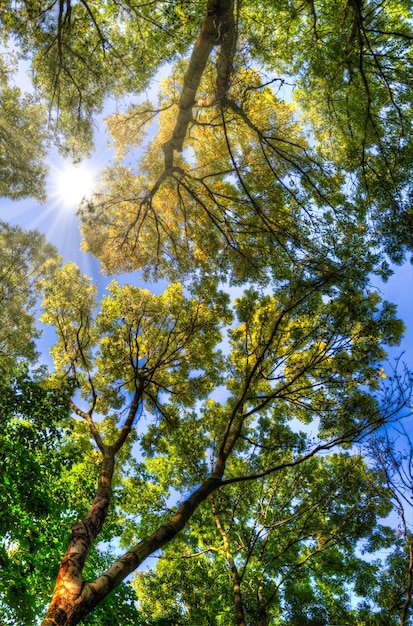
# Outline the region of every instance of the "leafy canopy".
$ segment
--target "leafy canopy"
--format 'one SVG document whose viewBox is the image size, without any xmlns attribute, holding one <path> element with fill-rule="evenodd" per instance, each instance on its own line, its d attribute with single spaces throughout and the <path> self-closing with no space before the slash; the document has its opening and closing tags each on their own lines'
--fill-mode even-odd
<svg viewBox="0 0 413 626">
<path fill-rule="evenodd" d="M 111 592 L 120 594 L 126 621 L 132 601 L 121 584 L 149 556 L 162 550 L 168 558 L 190 547 L 201 570 L 189 567 L 170 589 L 162 589 L 166 565 L 136 579 L 144 614 L 151 594 L 160 620 L 159 604 L 167 606 L 168 619 L 207 619 L 204 600 L 193 596 L 193 586 L 215 578 L 217 619 L 227 619 L 231 608 L 238 624 L 271 618 L 290 623 L 358 619 L 348 604 L 348 589 L 357 574 L 375 573 L 355 556 L 354 543 L 372 534 L 378 517 L 386 513 L 386 494 L 372 489 L 375 477 L 357 456 L 342 451 L 400 414 L 410 384 L 385 375 L 386 346 L 398 345 L 404 328 L 393 305 L 382 301 L 372 281 L 390 276 L 388 259 L 400 262 L 411 245 L 411 21 L 408 1 L 333 1 L 259 3 L 210 0 L 206 3 L 61 2 L 50 7 L 37 0 L 4 5 L 1 16 L 5 31 L 30 57 L 38 97 L 50 109 L 55 135 L 70 153 L 79 154 L 91 146 L 91 121 L 109 96 L 129 94 L 129 106 L 106 120 L 115 146 L 115 161 L 103 172 L 100 189 L 80 208 L 85 249 L 99 258 L 105 272 L 135 271 L 149 280 L 163 278 L 171 283 L 161 295 L 114 281 L 98 305 L 95 285 L 72 264 L 52 264 L 41 284 L 44 294 L 42 320 L 56 329 L 52 385 L 72 389 L 73 430 L 68 443 L 80 457 L 64 476 L 69 494 L 79 494 L 80 502 L 43 624 L 73 625 L 112 608 Z M 166 63 L 171 64 L 156 104 L 140 98 L 151 76 Z M 99 541 L 110 541 L 109 550 L 99 549 Z M 359 488 L 363 496 L 357 505 L 353 496 Z"/>
</svg>

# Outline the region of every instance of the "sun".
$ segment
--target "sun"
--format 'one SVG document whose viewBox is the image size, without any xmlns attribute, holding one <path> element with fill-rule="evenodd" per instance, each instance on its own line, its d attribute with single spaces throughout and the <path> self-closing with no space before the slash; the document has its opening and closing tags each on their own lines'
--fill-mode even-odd
<svg viewBox="0 0 413 626">
<path fill-rule="evenodd" d="M 91 194 L 96 184 L 96 174 L 91 167 L 84 163 L 77 164 L 65 162 L 58 167 L 54 167 L 51 173 L 51 195 L 56 202 L 63 208 L 67 210 L 77 210 L 82 200 Z"/>
</svg>

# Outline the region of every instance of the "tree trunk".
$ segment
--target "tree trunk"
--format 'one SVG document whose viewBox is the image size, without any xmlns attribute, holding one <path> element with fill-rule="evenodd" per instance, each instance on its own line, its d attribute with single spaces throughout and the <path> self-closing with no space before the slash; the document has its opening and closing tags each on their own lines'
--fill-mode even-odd
<svg viewBox="0 0 413 626">
<path fill-rule="evenodd" d="M 228 535 L 221 523 L 213 493 L 211 493 L 210 498 L 212 511 L 216 526 L 222 538 L 224 546 L 226 557 L 231 570 L 232 576 L 234 603 L 237 626 L 246 626 L 243 602 L 241 590 L 241 585 L 242 579 L 238 571 L 231 549 Z"/>
<path fill-rule="evenodd" d="M 233 0 L 216 0 L 207 2 L 207 15 L 203 22 L 199 36 L 194 46 L 184 78 L 184 84 L 178 105 L 179 109 L 175 126 L 171 137 L 163 146 L 165 157 L 165 173 L 171 172 L 174 160 L 173 154 L 175 150 L 182 151 L 189 124 L 192 119 L 192 110 L 195 103 L 196 93 L 210 55 L 215 45 L 221 45 L 221 50 L 217 67 L 217 93 L 221 102 L 225 99 L 230 75 L 232 68 L 232 59 L 235 39 L 233 9 Z"/>
<path fill-rule="evenodd" d="M 258 592 L 258 619 L 257 626 L 267 626 L 267 602 L 266 602 L 262 592 L 262 587 L 259 587 Z"/>
<path fill-rule="evenodd" d="M 86 546 L 91 544 L 90 537 L 86 520 L 91 517 L 97 496 L 85 521 L 75 524 L 72 528 L 72 535 L 68 549 L 62 562 L 51 603 L 41 626 L 76 626 L 80 620 L 90 613 L 111 591 L 131 573 L 151 554 L 173 539 L 186 524 L 196 509 L 215 489 L 219 488 L 222 483 L 221 479 L 211 477 L 186 500 L 181 504 L 177 512 L 168 523 L 164 524 L 134 547 L 119 558 L 106 572 L 90 583 L 86 583 L 82 578 L 81 574 L 87 551 Z M 100 515 L 97 509 L 96 514 Z"/>
<path fill-rule="evenodd" d="M 234 559 L 232 559 L 231 563 L 231 567 L 233 575 L 233 588 L 236 619 L 237 626 L 246 626 L 243 603 L 241 592 L 241 580 L 236 567 Z"/>
<path fill-rule="evenodd" d="M 115 461 L 113 450 L 109 446 L 104 450 L 98 478 L 98 486 L 94 500 L 84 520 L 76 523 L 72 527 L 72 532 L 67 549 L 60 566 L 51 602 L 42 626 L 67 626 L 78 623 L 80 619 L 86 615 L 88 611 L 84 612 L 84 607 L 91 601 L 91 590 L 89 586 L 83 579 L 82 574 L 85 561 L 92 544 L 97 537 L 106 518 L 111 496 L 111 484 Z"/>
<path fill-rule="evenodd" d="M 264 606 L 259 608 L 258 619 L 257 626 L 267 626 L 267 614 L 266 607 Z"/>
</svg>

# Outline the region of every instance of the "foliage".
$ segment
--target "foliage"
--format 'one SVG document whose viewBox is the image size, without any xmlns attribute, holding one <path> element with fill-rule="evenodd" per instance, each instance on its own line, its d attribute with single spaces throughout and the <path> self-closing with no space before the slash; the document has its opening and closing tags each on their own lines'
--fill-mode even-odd
<svg viewBox="0 0 413 626">
<path fill-rule="evenodd" d="M 46 243 L 44 236 L 35 231 L 27 232 L 0 221 L 0 362 L 4 368 L 6 361 L 13 361 L 21 357 L 31 360 L 35 357 L 35 346 L 34 339 L 38 336 L 33 315 L 36 301 L 36 288 L 38 281 L 46 270 L 46 266 L 51 264 L 56 257 L 56 251 L 51 245 Z"/>
<path fill-rule="evenodd" d="M 144 88 L 159 66 L 169 60 L 188 44 L 194 19 L 199 17 L 199 7 L 185 1 L 175 2 L 172 8 L 170 2 L 144 3 L 140 5 L 129 1 L 74 2 L 70 0 L 49 4 L 39 0 L 25 0 L 17 5 L 11 2 L 3 2 L 1 16 L 4 34 L 16 42 L 26 60 L 31 60 L 32 78 L 37 92 L 47 104 L 51 113 L 52 128 L 63 149 L 75 157 L 91 149 L 93 134 L 93 115 L 101 110 L 107 96 L 139 91 Z M 158 50 L 158 55 L 153 54 L 154 49 Z"/>
<path fill-rule="evenodd" d="M 237 282 L 246 279 L 245 272 L 255 281 L 271 268 L 278 275 L 298 258 L 314 263 L 346 255 L 351 268 L 369 261 L 375 246 L 383 247 L 399 262 L 409 241 L 411 178 L 411 28 L 404 3 L 386 6 L 372 1 L 363 4 L 340 2 L 277 3 L 265 8 L 254 2 L 235 4 L 235 40 L 229 45 L 223 36 L 216 54 L 208 45 L 207 18 L 204 22 L 184 75 L 183 63 L 177 63 L 161 93 L 159 105 L 135 105 L 109 122 L 120 155 L 140 139 L 148 119 L 159 113 L 159 133 L 149 144 L 136 169 L 119 163 L 104 174 L 103 191 L 83 210 L 85 247 L 100 257 L 107 271 L 140 269 L 171 274 L 178 263 L 178 271 L 212 271 L 208 259 L 214 256 L 214 271 Z M 276 269 L 273 264 L 272 246 L 277 246 Z M 363 240 L 367 248 L 361 251 L 355 241 Z M 206 68 L 200 75 L 198 65 L 202 62 Z M 264 25 L 272 24 L 270 37 Z M 201 43 L 206 49 L 199 59 Z M 374 227 L 365 222 L 366 213 Z"/>
<path fill-rule="evenodd" d="M 67 394 L 62 390 L 48 389 L 45 383 L 45 372 L 40 371 L 32 375 L 23 366 L 10 373 L 2 368 L 1 384 L 0 429 L 0 467 L 1 473 L 0 490 L 1 514 L 0 525 L 0 577 L 1 581 L 0 604 L 4 624 L 31 624 L 44 605 L 57 570 L 59 554 L 66 537 L 61 531 L 61 524 L 67 524 L 71 516 L 66 509 L 67 495 L 61 491 L 59 478 L 69 462 L 62 449 L 62 435 L 61 424 L 67 419 L 69 411 Z"/>
<path fill-rule="evenodd" d="M 95 611 L 82 622 L 86 626 L 144 626 L 145 623 L 141 621 L 141 614 L 136 607 L 137 599 L 136 595 L 130 585 L 126 584 L 121 584 L 116 590 L 109 595 Z"/>
<path fill-rule="evenodd" d="M 20 89 L 12 84 L 12 69 L 16 62 L 10 53 L 3 52 L 0 58 L 0 94 L 1 102 L 0 125 L 0 194 L 15 200 L 30 196 L 40 200 L 45 200 L 45 193 L 44 188 L 46 169 L 44 162 L 48 137 L 44 107 L 32 96 L 22 95 Z"/>
<path fill-rule="evenodd" d="M 389 544 L 389 532 L 376 526 L 379 517 L 387 514 L 391 489 L 379 489 L 377 476 L 350 447 L 400 415 L 413 381 L 386 374 L 386 347 L 399 344 L 404 328 L 393 305 L 382 301 L 373 281 L 390 276 L 389 260 L 400 262 L 409 246 L 411 182 L 411 21 L 408 3 L 347 0 L 267 3 L 220 0 L 146 3 L 65 1 L 50 5 L 25 0 L 17 5 L 3 2 L 1 17 L 5 31 L 30 58 L 37 95 L 50 110 L 55 135 L 75 156 L 90 148 L 92 115 L 101 110 L 108 96 L 128 94 L 129 106 L 108 118 L 116 159 L 103 173 L 100 188 L 80 209 L 85 249 L 100 258 L 105 272 L 137 271 L 147 279 L 171 281 L 161 295 L 113 280 L 99 304 L 95 285 L 73 264 L 50 263 L 39 285 L 43 293 L 43 322 L 54 326 L 58 340 L 52 350 L 55 367 L 48 388 L 71 389 L 72 426 L 54 452 L 71 460 L 54 482 L 68 498 L 53 520 L 74 517 L 43 626 L 139 621 L 190 623 L 314 624 L 334 620 L 368 624 L 367 608 L 380 620 L 379 606 L 371 593 L 381 575 L 377 565 L 363 562 L 354 551 L 361 539 L 377 547 Z M 155 105 L 140 98 L 151 76 L 167 62 L 171 65 Z M 163 556 L 155 571 L 137 574 L 138 608 L 124 581 L 153 554 Z M 370 583 L 364 607 L 350 607 L 349 590 L 359 591 L 363 575 Z M 24 307 L 30 307 L 31 289 L 21 277 Z M 11 314 L 3 326 L 25 329 Z M 29 356 L 26 336 L 20 353 Z M 400 606 L 387 610 L 393 620 Z M 26 335 L 34 330 L 30 315 Z"/>
<path fill-rule="evenodd" d="M 365 576 L 366 563 L 357 556 L 357 547 L 362 537 L 369 537 L 376 525 L 376 515 L 384 516 L 390 508 L 385 496 L 374 492 L 374 478 L 360 457 L 353 458 L 345 454 L 310 460 L 305 466 L 285 469 L 261 482 L 247 483 L 240 489 L 229 489 L 217 493 L 196 512 L 186 530 L 173 545 L 166 548 L 153 569 L 137 574 L 134 582 L 144 619 L 158 616 L 180 624 L 225 624 L 233 622 L 235 584 L 239 585 L 246 622 L 253 624 L 269 623 L 273 624 L 358 623 L 350 599 L 352 582 Z"/>
<path fill-rule="evenodd" d="M 397 343 L 403 328 L 394 315 L 394 307 L 380 301 L 378 294 L 347 287 L 347 277 L 343 276 L 343 288 L 327 286 L 328 300 L 320 296 L 320 281 L 298 277 L 269 295 L 266 290 L 248 289 L 236 302 L 231 315 L 225 294 L 210 291 L 208 297 L 184 295 L 181 285 L 172 284 L 160 295 L 113 281 L 95 313 L 94 288 L 72 263 L 57 267 L 52 281 L 44 280 L 44 322 L 54 324 L 59 339 L 53 349 L 57 380 L 75 380 L 80 394 L 72 398 L 72 408 L 86 423 L 77 425 L 85 455 L 94 460 L 99 487 L 80 527 L 75 524 L 63 564 L 70 560 L 74 572 L 83 571 L 85 554 L 77 567 L 72 557 L 85 543 L 83 525 L 88 527 L 89 552 L 94 538 L 106 536 L 128 551 L 88 584 L 94 599 L 102 598 L 165 541 L 164 536 L 176 535 L 217 488 L 233 491 L 236 502 L 247 493 L 245 524 L 258 523 L 262 502 L 256 493 L 269 493 L 272 477 L 288 491 L 287 468 L 305 468 L 298 474 L 305 490 L 304 476 L 313 481 L 306 491 L 324 507 L 330 524 L 340 527 L 327 486 L 329 479 L 334 485 L 334 463 L 340 463 L 339 456 L 325 467 L 325 476 L 317 476 L 315 454 L 351 444 L 396 415 L 405 399 L 392 396 L 391 381 L 384 380 L 380 396 L 378 374 L 384 343 Z M 357 471 L 357 457 L 342 457 L 350 465 L 338 502 L 351 495 L 342 550 L 353 523 L 355 540 L 369 534 L 378 516 L 385 513 L 384 503 L 374 512 L 368 479 L 351 485 L 350 474 Z M 90 605 L 70 599 L 76 621 L 87 615 Z M 336 531 L 324 528 L 322 518 L 314 517 L 315 529 L 307 535 L 309 542 L 319 533 Z M 218 348 L 226 331 L 225 358 Z M 345 558 L 338 549 L 335 559 L 344 568 Z M 287 543 L 292 540 L 292 530 L 283 529 Z M 205 540 L 209 532 L 206 525 L 199 532 Z M 171 496 L 178 504 L 171 509 L 167 502 Z M 367 497 L 361 505 L 358 487 Z M 114 504 L 108 514 L 106 507 L 112 498 Z M 356 516 L 356 494 L 361 517 Z M 95 520 L 99 506 L 105 508 Z M 85 437 L 89 428 L 92 444 Z M 107 476 L 114 491 L 111 497 Z M 58 585 L 55 597 L 62 593 Z"/>
<path fill-rule="evenodd" d="M 381 482 L 388 491 L 397 518 L 398 526 L 389 551 L 386 557 L 384 569 L 372 584 L 372 591 L 370 596 L 379 608 L 378 615 L 392 623 L 407 626 L 412 613 L 413 571 L 413 548 L 412 525 L 410 521 L 413 503 L 412 497 L 413 477 L 413 443 L 404 425 L 402 424 L 391 433 L 387 431 L 371 439 L 367 448 L 367 452 L 380 474 Z M 395 615 L 400 616 L 398 621 Z"/>
</svg>

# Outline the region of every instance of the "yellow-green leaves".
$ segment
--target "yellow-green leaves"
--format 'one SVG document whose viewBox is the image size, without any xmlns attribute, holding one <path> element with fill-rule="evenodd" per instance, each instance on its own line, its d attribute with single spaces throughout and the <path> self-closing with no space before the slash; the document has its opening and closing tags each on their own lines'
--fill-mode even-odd
<svg viewBox="0 0 413 626">
<path fill-rule="evenodd" d="M 162 295 L 153 295 L 147 290 L 128 285 L 121 286 L 115 281 L 108 286 L 109 294 L 103 297 L 98 316 L 94 318 L 96 289 L 90 282 L 73 264 L 69 263 L 56 271 L 51 282 L 45 284 L 44 313 L 41 321 L 55 326 L 58 340 L 52 351 L 57 370 L 76 377 L 85 395 L 97 394 L 99 410 L 106 412 L 110 406 L 120 407 L 127 394 L 136 392 L 144 393 L 147 403 L 155 412 L 167 415 L 173 410 L 163 405 L 178 403 L 191 404 L 197 399 L 209 393 L 219 378 L 220 354 L 214 349 L 221 338 L 220 327 L 228 316 L 225 306 L 209 304 L 201 299 L 187 298 L 179 284 L 170 285 Z"/>
<path fill-rule="evenodd" d="M 82 275 L 80 271 L 74 263 L 69 263 L 61 267 L 58 267 L 54 273 L 50 273 L 49 279 L 43 281 L 44 295 L 43 307 L 44 312 L 41 318 L 43 322 L 54 326 L 58 339 L 51 351 L 58 372 L 65 372 L 75 376 L 77 369 L 88 372 L 91 368 L 91 350 L 95 341 L 92 317 L 95 304 L 96 288 L 88 277 Z"/>
<path fill-rule="evenodd" d="M 46 147 L 49 137 L 46 112 L 42 105 L 29 95 L 22 95 L 20 89 L 13 84 L 13 70 L 16 70 L 17 63 L 11 54 L 5 51 L 3 43 L 0 61 L 0 97 L 1 101 L 0 118 L 0 192 L 2 196 L 8 197 L 14 200 L 26 197 L 33 197 L 40 201 L 45 200 L 45 192 L 44 188 L 46 173 L 44 162 L 46 154 Z"/>
<path fill-rule="evenodd" d="M 12 362 L 22 357 L 31 360 L 35 357 L 35 346 L 34 339 L 40 334 L 35 327 L 34 308 L 36 301 L 36 290 L 39 285 L 41 277 L 48 273 L 48 268 L 55 262 L 56 250 L 44 240 L 44 236 L 35 231 L 24 231 L 0 221 L 0 358 L 3 364 L 7 361 Z"/>
<path fill-rule="evenodd" d="M 156 296 L 147 291 L 129 285 L 121 286 L 113 281 L 108 289 L 111 295 L 104 297 L 97 322 L 101 335 L 99 354 L 96 362 L 99 373 L 99 385 L 113 386 L 114 382 L 129 391 L 139 388 L 144 389 L 148 402 L 155 409 L 161 409 L 163 402 L 193 402 L 195 398 L 205 395 L 213 387 L 217 377 L 218 355 L 213 351 L 220 338 L 219 326 L 221 322 L 219 313 L 199 300 L 185 297 L 181 286 L 177 284 L 170 285 L 162 295 Z"/>
<path fill-rule="evenodd" d="M 230 331 L 232 350 L 229 357 L 227 385 L 234 398 L 242 398 L 242 412 L 249 417 L 266 414 L 271 409 L 276 433 L 278 424 L 295 419 L 307 424 L 316 419 L 324 436 L 331 437 L 349 430 L 366 421 L 378 419 L 380 413 L 378 405 L 366 390 L 379 388 L 380 361 L 385 357 L 384 344 L 398 344 L 404 325 L 394 317 L 395 309 L 385 302 L 381 305 L 379 296 L 374 292 L 367 294 L 355 289 L 346 289 L 329 298 L 322 298 L 312 284 L 298 283 L 295 288 L 284 286 L 275 296 L 261 295 L 255 290 L 247 290 L 235 305 L 240 323 Z M 256 436 L 260 429 L 253 420 L 251 432 Z M 262 421 L 263 434 L 271 430 Z"/>
<path fill-rule="evenodd" d="M 75 589 L 67 623 L 81 620 L 149 555 L 157 552 L 187 525 L 186 549 L 214 552 L 180 577 L 178 567 L 167 567 L 175 575 L 173 594 L 151 591 L 151 575 L 142 575 L 138 589 L 151 600 L 140 604 L 145 615 L 170 619 L 171 623 L 231 623 L 227 571 L 245 596 L 245 621 L 237 599 L 238 623 L 356 623 L 342 607 L 352 575 L 349 536 L 355 541 L 373 528 L 376 514 L 388 512 L 373 496 L 370 478 L 358 457 L 339 453 L 398 412 L 408 385 L 392 379 L 384 362 L 386 345 L 397 345 L 404 328 L 393 306 L 381 301 L 370 282 L 390 274 L 384 248 L 401 261 L 404 245 L 411 245 L 412 95 L 411 21 L 406 0 L 311 0 L 174 2 L 62 1 L 52 6 L 28 0 L 18 3 L 2 2 L 1 22 L 30 55 L 38 92 L 60 114 L 51 116 L 71 152 L 85 151 L 91 141 L 91 113 L 100 110 L 108 94 L 128 94 L 129 105 L 106 121 L 115 145 L 115 163 L 104 171 L 100 189 L 81 209 L 85 249 L 101 259 L 103 272 L 140 271 L 139 277 L 173 281 L 162 294 L 114 280 L 97 304 L 97 287 L 71 263 L 59 266 L 54 260 L 29 275 L 35 280 L 46 270 L 42 321 L 55 327 L 57 341 L 52 350 L 56 379 L 68 379 L 76 419 L 70 437 L 76 459 L 62 484 L 80 503 L 73 509 L 90 509 L 83 521 L 74 528 L 46 623 L 60 621 L 69 604 L 60 592 Z M 33 317 L 20 315 L 19 304 L 30 311 L 34 295 L 23 271 L 34 264 L 17 253 L 18 273 L 6 248 L 0 255 L 1 311 L 0 348 L 32 357 Z M 5 87 L 0 139 L 18 127 L 38 144 L 36 109 L 21 112 L 16 92 Z M 93 566 L 82 567 L 92 540 L 99 544 L 112 536 L 131 549 L 93 582 Z M 142 103 L 141 92 L 155 69 L 170 62 L 170 77 L 163 81 L 158 104 L 130 105 L 131 97 Z M 11 197 L 24 192 L 27 170 L 15 184 L 8 168 L 13 149 L 5 142 L 2 166 Z M 13 166 L 38 162 L 29 143 Z M 219 581 L 211 610 L 208 587 Z M 339 585 L 340 561 L 345 564 L 345 581 Z M 95 497 L 91 476 L 99 475 Z M 330 450 L 332 459 L 315 457 Z"/>
</svg>

